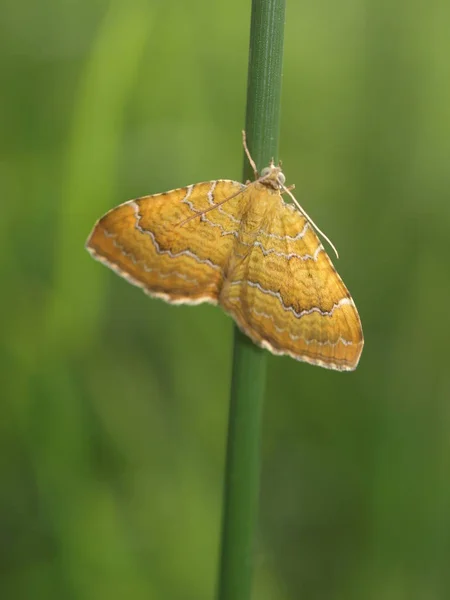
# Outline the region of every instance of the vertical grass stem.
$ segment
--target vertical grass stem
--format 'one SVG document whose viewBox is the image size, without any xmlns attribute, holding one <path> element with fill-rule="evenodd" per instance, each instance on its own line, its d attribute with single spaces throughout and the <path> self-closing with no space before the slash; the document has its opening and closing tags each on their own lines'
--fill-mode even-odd
<svg viewBox="0 0 450 600">
<path fill-rule="evenodd" d="M 218 587 L 218 600 L 249 600 L 251 595 L 253 545 L 257 513 L 259 489 L 261 427 L 267 353 L 254 345 L 235 327 L 225 479 L 220 568 Z M 247 144 L 259 170 L 268 164 L 271 158 L 277 158 L 278 149 L 285 7 L 285 0 L 252 0 L 246 120 Z M 252 179 L 254 173 L 245 158 L 243 180 Z"/>
</svg>

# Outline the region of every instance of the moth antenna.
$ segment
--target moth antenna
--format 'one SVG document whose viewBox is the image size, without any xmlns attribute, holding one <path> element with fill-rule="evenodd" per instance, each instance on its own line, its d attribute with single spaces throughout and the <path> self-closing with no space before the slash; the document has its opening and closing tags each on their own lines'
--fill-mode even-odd
<svg viewBox="0 0 450 600">
<path fill-rule="evenodd" d="M 291 192 L 290 189 L 283 184 L 280 184 L 282 189 L 290 196 L 294 203 L 301 213 L 318 233 L 326 240 L 335 253 L 337 258 L 339 258 L 338 252 L 336 248 L 329 238 L 327 237 L 323 231 L 321 231 L 311 218 L 301 206 L 294 196 Z"/>
<path fill-rule="evenodd" d="M 250 152 L 247 145 L 246 138 L 246 134 L 245 130 L 242 131 L 243 145 L 246 154 L 249 161 L 249 163 L 252 168 L 254 172 L 255 179 L 258 179 L 259 175 L 256 165 L 254 161 L 251 156 Z"/>
<path fill-rule="evenodd" d="M 192 220 L 198 218 L 220 206 L 225 203 L 234 198 L 243 192 L 246 187 L 245 185 L 244 188 L 239 190 L 235 193 L 228 197 L 202 211 L 200 211 L 177 224 L 177 226 L 183 226 Z"/>
</svg>

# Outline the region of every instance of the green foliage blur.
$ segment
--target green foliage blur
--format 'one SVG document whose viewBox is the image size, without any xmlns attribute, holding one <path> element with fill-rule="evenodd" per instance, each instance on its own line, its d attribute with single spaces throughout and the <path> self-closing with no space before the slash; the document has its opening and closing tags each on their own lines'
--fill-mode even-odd
<svg viewBox="0 0 450 600">
<path fill-rule="evenodd" d="M 0 7 L 0 273 L 1 277 L 0 406 L 0 598 L 7 600 L 123 600 L 206 600 L 214 597 L 218 555 L 233 324 L 215 307 L 173 307 L 149 298 L 88 256 L 83 244 L 98 216 L 126 199 L 215 178 L 241 179 L 243 157 L 240 132 L 244 123 L 250 3 L 171 0 L 103 0 L 71 2 L 2 0 Z M 297 198 L 340 250 L 339 270 L 359 307 L 367 343 L 356 373 L 342 374 L 271 356 L 265 405 L 260 519 L 256 544 L 254 598 L 260 600 L 438 600 L 450 597 L 450 374 L 448 363 L 450 272 L 449 260 L 450 188 L 450 5 L 442 0 L 420 2 L 331 1 L 301 3 L 290 0 L 287 11 L 280 155 L 289 184 L 295 183 Z"/>
</svg>

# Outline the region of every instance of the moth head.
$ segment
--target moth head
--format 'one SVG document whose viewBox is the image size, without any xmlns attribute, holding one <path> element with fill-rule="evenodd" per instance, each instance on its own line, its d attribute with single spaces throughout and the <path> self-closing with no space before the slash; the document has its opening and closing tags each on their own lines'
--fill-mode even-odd
<svg viewBox="0 0 450 600">
<path fill-rule="evenodd" d="M 274 165 L 273 160 L 270 165 L 262 169 L 259 179 L 260 182 L 275 189 L 281 189 L 284 185 L 286 180 L 284 174 L 281 169 L 281 163 L 277 166 Z"/>
</svg>

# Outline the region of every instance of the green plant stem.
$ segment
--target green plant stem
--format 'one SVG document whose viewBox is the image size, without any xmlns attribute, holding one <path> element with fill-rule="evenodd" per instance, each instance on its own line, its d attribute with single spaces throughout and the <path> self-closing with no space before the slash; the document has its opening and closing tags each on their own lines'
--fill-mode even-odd
<svg viewBox="0 0 450 600">
<path fill-rule="evenodd" d="M 259 488 L 261 427 L 266 365 L 266 352 L 257 347 L 235 327 L 232 377 L 224 493 L 221 556 L 218 592 L 218 600 L 249 600 L 251 593 L 253 543 L 257 514 Z M 268 164 L 271 158 L 276 158 L 278 149 L 283 43 L 285 11 L 285 0 L 252 0 L 252 8 L 246 118 L 247 143 L 253 158 L 259 170 Z M 243 181 L 254 178 L 252 170 L 245 159 Z"/>
</svg>

